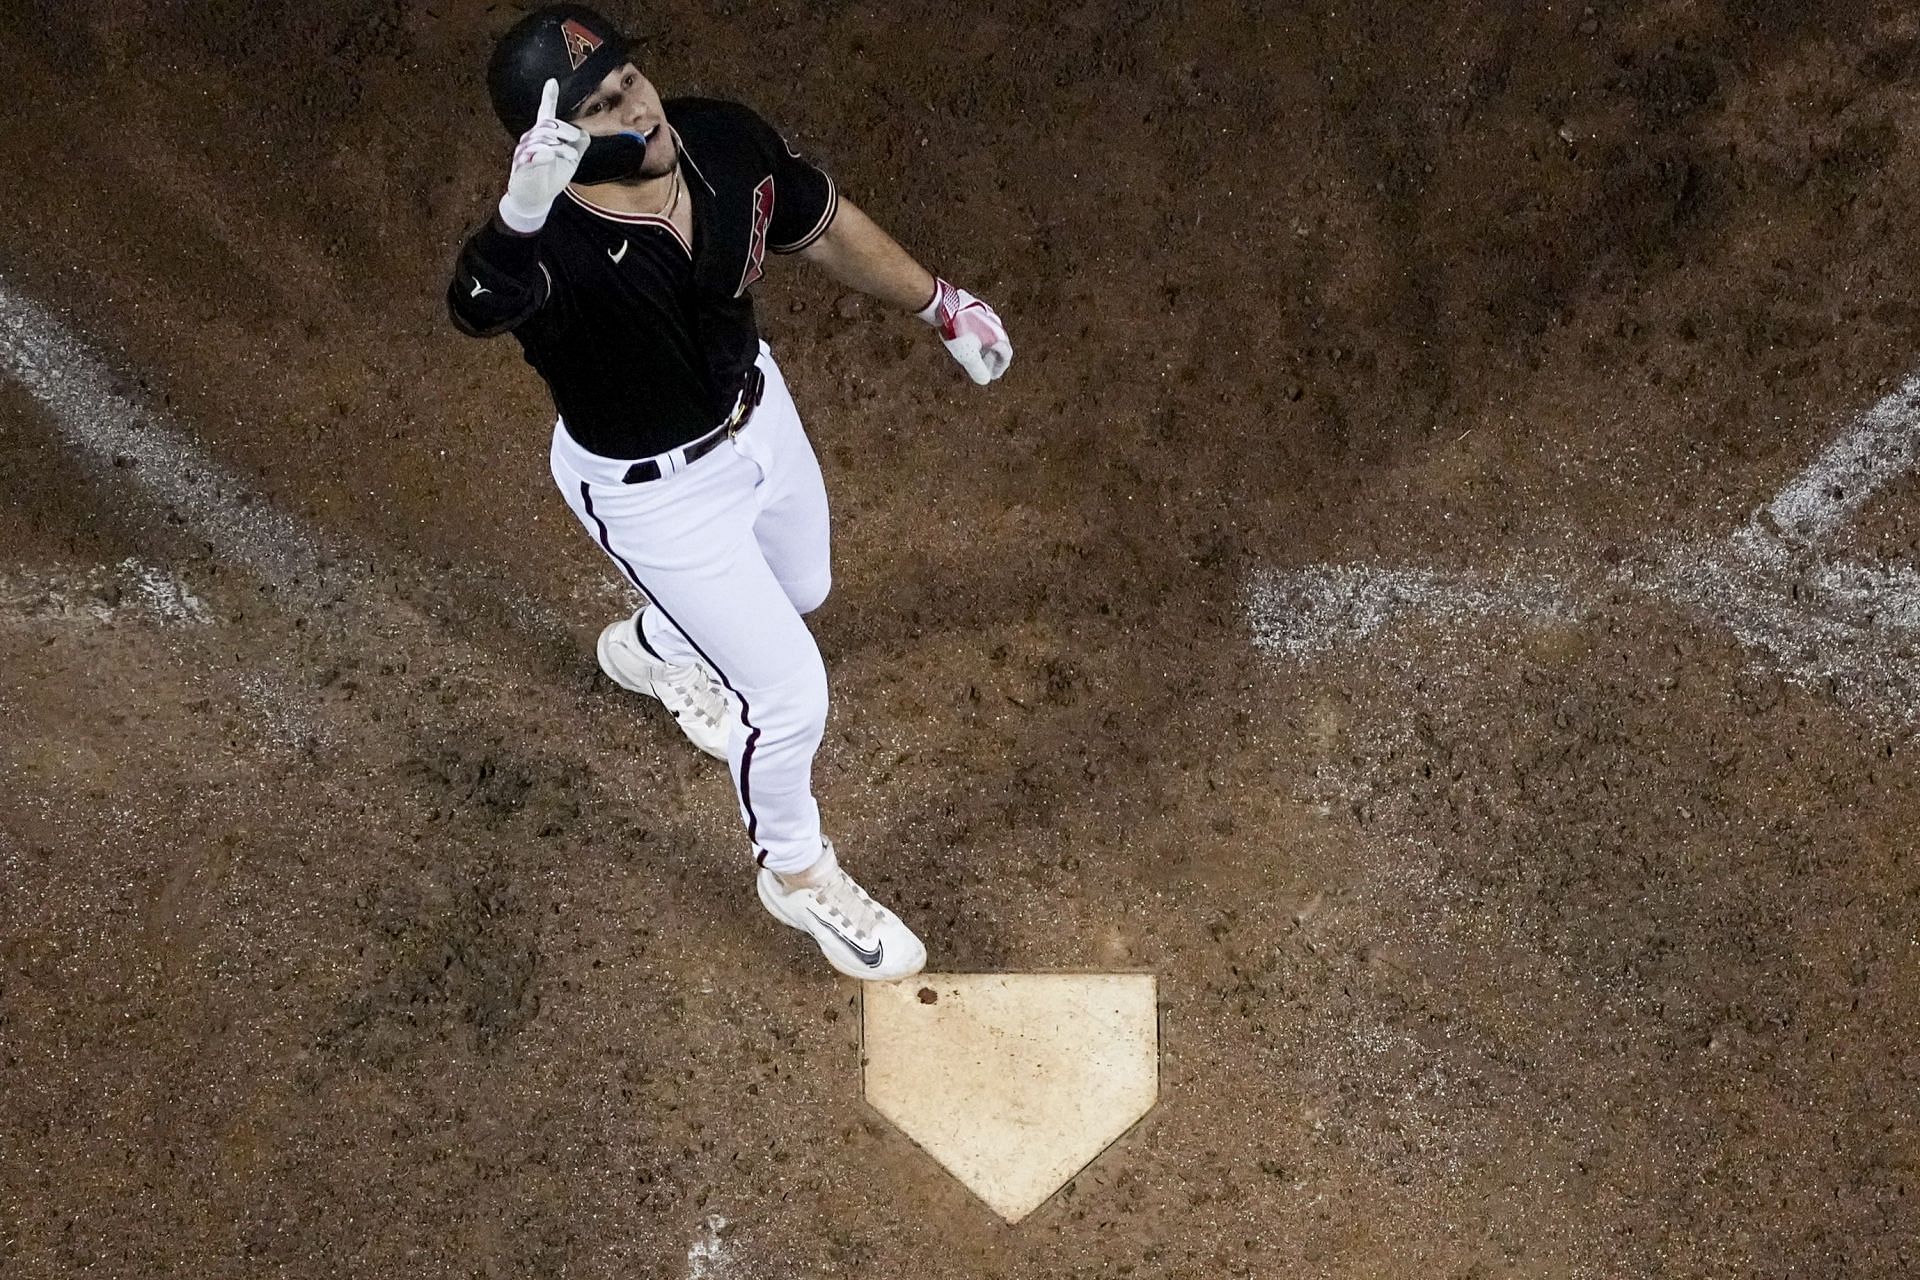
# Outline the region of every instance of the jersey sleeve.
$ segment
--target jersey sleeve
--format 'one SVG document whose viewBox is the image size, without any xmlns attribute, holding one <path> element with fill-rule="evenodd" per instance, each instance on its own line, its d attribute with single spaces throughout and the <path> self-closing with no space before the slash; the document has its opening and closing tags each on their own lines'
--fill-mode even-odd
<svg viewBox="0 0 1920 1280">
<path fill-rule="evenodd" d="M 487 337 L 513 330 L 539 311 L 554 291 L 551 275 L 539 259 L 539 235 L 521 235 L 504 228 L 491 218 L 464 243 L 446 296 L 453 323 L 470 336 Z"/>
<path fill-rule="evenodd" d="M 770 165 L 775 185 L 774 212 L 768 235 L 768 248 L 781 255 L 797 252 L 814 243 L 830 226 L 838 210 L 838 191 L 831 177 L 796 151 L 776 129 L 749 111 L 750 127 Z"/>
</svg>

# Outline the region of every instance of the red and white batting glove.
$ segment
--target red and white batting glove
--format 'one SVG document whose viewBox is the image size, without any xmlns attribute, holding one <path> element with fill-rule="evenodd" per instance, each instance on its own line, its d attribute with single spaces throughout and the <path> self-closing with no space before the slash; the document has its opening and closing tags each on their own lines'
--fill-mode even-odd
<svg viewBox="0 0 1920 1280">
<path fill-rule="evenodd" d="M 917 314 L 918 318 L 938 329 L 946 348 L 976 384 L 984 385 L 1000 377 L 1011 363 L 1013 348 L 1003 323 L 989 306 L 964 290 L 956 288 L 943 279 L 936 279 L 934 296 L 931 302 Z"/>
<path fill-rule="evenodd" d="M 550 78 L 544 85 L 537 121 L 517 142 L 507 189 L 499 204 L 500 220 L 515 231 L 529 235 L 543 227 L 553 203 L 571 180 L 588 145 L 587 135 L 574 124 L 557 119 L 558 81 Z"/>
</svg>

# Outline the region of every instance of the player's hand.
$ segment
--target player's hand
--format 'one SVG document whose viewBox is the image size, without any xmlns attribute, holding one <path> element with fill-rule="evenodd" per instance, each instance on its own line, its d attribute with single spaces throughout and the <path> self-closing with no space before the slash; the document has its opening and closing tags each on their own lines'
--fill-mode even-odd
<svg viewBox="0 0 1920 1280">
<path fill-rule="evenodd" d="M 580 128 L 557 118 L 558 80 L 550 79 L 544 85 L 537 122 L 517 141 L 507 191 L 500 203 L 500 217 L 510 228 L 527 234 L 542 228 L 554 201 L 572 179 L 590 139 Z"/>
<path fill-rule="evenodd" d="M 933 301 L 917 315 L 920 319 L 938 328 L 946 348 L 976 384 L 985 385 L 1004 374 L 1013 357 L 1013 348 L 1003 323 L 989 306 L 964 290 L 956 288 L 942 279 L 936 279 Z"/>
</svg>

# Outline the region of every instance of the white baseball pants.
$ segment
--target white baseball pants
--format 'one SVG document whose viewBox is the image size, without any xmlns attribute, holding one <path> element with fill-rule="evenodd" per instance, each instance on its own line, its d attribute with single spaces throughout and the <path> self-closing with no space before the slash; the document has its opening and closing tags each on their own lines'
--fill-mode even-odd
<svg viewBox="0 0 1920 1280">
<path fill-rule="evenodd" d="M 643 641 L 656 657 L 679 666 L 703 661 L 728 690 L 734 714 L 728 745 L 729 766 L 757 862 L 779 873 L 803 870 L 821 855 L 820 820 L 811 789 L 811 765 L 825 726 L 829 697 L 823 661 L 802 616 L 823 602 L 831 585 L 828 508 L 821 472 L 781 373 L 763 342 L 757 362 L 766 379 L 762 401 L 737 436 L 690 464 L 672 464 L 663 456 L 661 478 L 633 485 L 620 482 L 633 460 L 608 459 L 584 451 L 556 422 L 551 455 L 553 479 L 587 531 L 654 606 L 645 612 Z"/>
</svg>

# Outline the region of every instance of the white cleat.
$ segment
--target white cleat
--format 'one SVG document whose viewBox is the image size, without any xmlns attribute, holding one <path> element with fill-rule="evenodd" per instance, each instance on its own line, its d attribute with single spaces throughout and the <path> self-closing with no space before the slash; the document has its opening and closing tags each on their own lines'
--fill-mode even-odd
<svg viewBox="0 0 1920 1280">
<path fill-rule="evenodd" d="M 596 648 L 599 665 L 608 678 L 625 689 L 653 697 L 662 703 L 691 742 L 706 754 L 725 760 L 733 714 L 725 690 L 704 665 L 678 666 L 656 660 L 639 641 L 636 633 L 640 612 L 632 616 L 607 625 L 600 634 Z"/>
<path fill-rule="evenodd" d="M 760 900 L 770 914 L 788 926 L 809 933 L 834 969 L 854 978 L 875 981 L 891 981 L 909 977 L 921 971 L 927 958 L 924 944 L 893 912 L 875 903 L 839 865 L 831 842 L 823 838 L 824 857 L 829 863 L 825 880 L 817 887 L 787 888 L 775 873 L 762 867 L 756 883 Z"/>
</svg>

